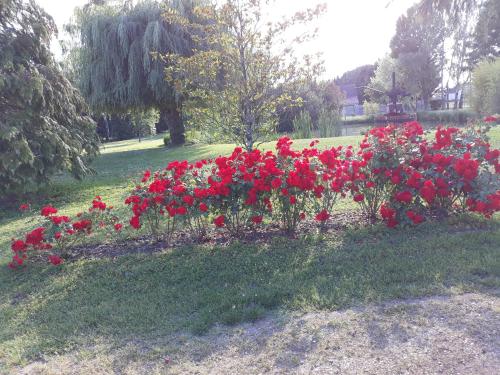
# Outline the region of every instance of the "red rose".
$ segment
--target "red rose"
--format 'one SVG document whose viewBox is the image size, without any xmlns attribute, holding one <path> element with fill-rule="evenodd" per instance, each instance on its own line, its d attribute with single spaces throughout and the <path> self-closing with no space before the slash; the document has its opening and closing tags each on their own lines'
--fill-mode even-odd
<svg viewBox="0 0 500 375">
<path fill-rule="evenodd" d="M 404 191 L 396 194 L 395 199 L 400 202 L 405 203 L 409 203 L 411 202 L 413 197 L 411 192 L 409 191 Z"/>
<path fill-rule="evenodd" d="M 208 206 L 204 203 L 202 203 L 204 202 L 200 203 L 199 208 L 200 211 L 202 212 L 206 212 L 208 210 Z"/>
<path fill-rule="evenodd" d="M 360 202 L 364 200 L 364 195 L 362 194 L 355 194 L 353 198 L 355 202 Z"/>
<path fill-rule="evenodd" d="M 275 189 L 279 188 L 281 185 L 281 180 L 280 178 L 276 178 L 272 180 L 271 183 L 272 188 Z"/>
<path fill-rule="evenodd" d="M 12 242 L 11 247 L 12 251 L 17 252 L 21 251 L 25 251 L 27 248 L 27 246 L 25 242 L 21 240 L 16 240 Z"/>
<path fill-rule="evenodd" d="M 219 215 L 221 216 L 216 217 L 213 222 L 218 227 L 223 227 L 224 225 L 225 219 L 224 215 Z"/>
<path fill-rule="evenodd" d="M 141 227 L 140 221 L 138 216 L 133 216 L 130 220 L 130 224 L 133 228 L 138 229 Z"/>
<path fill-rule="evenodd" d="M 49 205 L 45 206 L 41 209 L 41 215 L 44 216 L 48 216 L 54 214 L 58 212 L 56 208 L 52 207 L 49 203 Z"/>
<path fill-rule="evenodd" d="M 263 216 L 259 215 L 255 215 L 257 216 L 253 216 L 251 219 L 253 223 L 258 224 L 262 223 L 263 219 Z"/>
<path fill-rule="evenodd" d="M 329 219 L 330 215 L 325 209 L 321 211 L 315 216 L 315 218 L 316 220 L 322 222 L 323 222 Z"/>
<path fill-rule="evenodd" d="M 55 255 L 50 255 L 48 258 L 51 264 L 52 263 L 54 265 L 58 265 L 62 263 L 62 259 L 59 256 Z"/>
<path fill-rule="evenodd" d="M 185 203 L 189 206 L 192 206 L 194 202 L 194 197 L 190 195 L 184 195 L 182 199 L 184 203 Z"/>
<path fill-rule="evenodd" d="M 19 206 L 19 210 L 21 211 L 25 211 L 29 209 L 30 208 L 29 204 L 22 204 Z"/>
</svg>

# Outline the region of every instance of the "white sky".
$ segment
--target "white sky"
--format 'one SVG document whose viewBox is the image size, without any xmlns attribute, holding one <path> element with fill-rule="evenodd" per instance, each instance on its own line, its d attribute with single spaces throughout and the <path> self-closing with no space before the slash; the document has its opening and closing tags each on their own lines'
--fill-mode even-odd
<svg viewBox="0 0 500 375">
<path fill-rule="evenodd" d="M 399 16 L 418 0 L 277 0 L 271 11 L 278 18 L 282 15 L 313 6 L 319 2 L 327 3 L 327 11 L 318 22 L 313 25 L 319 28 L 318 38 L 306 47 L 307 53 L 322 52 L 326 70 L 324 78 L 332 78 L 361 65 L 373 63 L 389 52 L 389 43 L 395 32 L 396 22 Z M 68 22 L 75 6 L 81 6 L 87 2 L 86 0 L 38 0 L 39 4 L 54 18 L 60 32 L 62 31 L 62 25 Z M 53 49 L 56 55 L 60 55 L 58 43 L 53 43 Z"/>
</svg>

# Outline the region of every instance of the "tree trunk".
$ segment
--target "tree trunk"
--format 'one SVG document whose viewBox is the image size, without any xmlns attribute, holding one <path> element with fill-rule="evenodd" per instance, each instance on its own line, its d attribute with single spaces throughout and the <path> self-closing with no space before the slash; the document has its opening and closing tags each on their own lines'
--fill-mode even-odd
<svg viewBox="0 0 500 375">
<path fill-rule="evenodd" d="M 177 109 L 173 109 L 165 111 L 166 120 L 170 134 L 171 143 L 174 145 L 181 145 L 185 143 L 185 128 L 182 119 L 181 111 Z"/>
<path fill-rule="evenodd" d="M 158 123 L 155 124 L 156 132 L 159 133 L 169 130 L 170 136 L 170 140 L 173 145 L 180 145 L 185 143 L 185 130 L 182 118 L 181 109 L 160 109 L 160 117 Z"/>
</svg>

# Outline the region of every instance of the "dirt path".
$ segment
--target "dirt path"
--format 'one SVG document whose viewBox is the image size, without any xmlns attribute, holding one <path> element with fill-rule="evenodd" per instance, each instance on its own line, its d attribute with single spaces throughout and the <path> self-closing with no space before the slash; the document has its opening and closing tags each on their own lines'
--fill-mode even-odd
<svg viewBox="0 0 500 375">
<path fill-rule="evenodd" d="M 445 297 L 434 297 L 394 302 L 333 312 L 323 312 L 288 315 L 276 314 L 260 321 L 232 327 L 217 327 L 205 336 L 178 335 L 154 341 L 134 341 L 113 350 L 105 344 L 85 349 L 86 356 L 80 351 L 62 356 L 47 358 L 46 362 L 34 363 L 19 371 L 24 374 L 107 374 L 111 373 L 128 374 L 362 374 L 500 374 L 500 291 L 486 293 L 474 293 Z"/>
</svg>

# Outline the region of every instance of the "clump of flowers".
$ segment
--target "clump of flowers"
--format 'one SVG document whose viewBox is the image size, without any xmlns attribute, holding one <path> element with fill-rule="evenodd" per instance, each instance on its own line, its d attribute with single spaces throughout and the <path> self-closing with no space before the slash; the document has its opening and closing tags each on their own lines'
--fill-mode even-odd
<svg viewBox="0 0 500 375">
<path fill-rule="evenodd" d="M 500 210 L 500 150 L 490 148 L 484 124 L 460 129 L 452 127 L 438 128 L 433 139 L 427 139 L 419 122 L 371 128 L 357 148 L 352 146 L 320 149 L 316 140 L 302 150 L 294 150 L 292 140 L 287 137 L 279 138 L 275 151 L 245 151 L 237 146 L 230 155 L 189 163 L 185 161 L 173 161 L 157 172 L 146 171 L 124 202 L 132 212 L 127 224 L 134 230 L 144 229 L 155 240 L 169 240 L 179 226 L 200 237 L 205 236 L 210 225 L 218 231 L 239 235 L 245 228 L 263 227 L 270 222 L 280 223 L 283 230 L 292 233 L 307 216 L 315 220 L 322 229 L 332 217 L 337 201 L 349 196 L 371 221 L 380 218 L 391 228 L 418 225 L 432 217 L 466 210 L 480 214 L 488 218 Z M 50 263 L 57 265 L 62 263 L 68 249 L 98 231 L 107 231 L 108 235 L 120 234 L 124 225 L 111 208 L 97 195 L 88 210 L 72 218 L 62 215 L 51 205 L 44 206 L 39 213 L 44 219 L 43 224 L 18 239 L 13 239 L 11 245 L 14 256 L 9 266 L 13 268 L 21 266 L 32 256 L 45 256 Z M 19 210 L 28 211 L 31 207 L 24 203 Z M 485 118 L 484 123 L 492 123 L 498 119 Z"/>
</svg>

